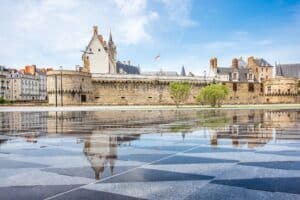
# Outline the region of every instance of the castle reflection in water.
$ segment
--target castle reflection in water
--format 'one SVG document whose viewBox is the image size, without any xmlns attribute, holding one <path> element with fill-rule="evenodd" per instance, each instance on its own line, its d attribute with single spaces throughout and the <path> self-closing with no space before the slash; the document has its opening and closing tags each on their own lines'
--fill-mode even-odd
<svg viewBox="0 0 300 200">
<path fill-rule="evenodd" d="M 0 129 L 1 134 L 24 137 L 29 142 L 37 142 L 39 137 L 45 136 L 50 137 L 70 136 L 78 138 L 79 142 L 83 142 L 83 153 L 91 165 L 95 173 L 95 179 L 100 179 L 103 172 L 107 167 L 112 175 L 117 157 L 117 151 L 119 145 L 129 145 L 132 140 L 138 140 L 142 134 L 161 133 L 163 138 L 163 133 L 180 133 L 184 139 L 189 133 L 196 133 L 200 135 L 207 136 L 212 147 L 217 147 L 220 140 L 230 141 L 232 147 L 241 147 L 254 148 L 263 146 L 271 141 L 286 140 L 296 140 L 300 139 L 300 135 L 297 131 L 300 125 L 300 110 L 207 110 L 199 111 L 177 110 L 178 111 L 114 111 L 92 112 L 80 111 L 82 112 L 22 112 L 0 113 L 1 122 Z"/>
</svg>

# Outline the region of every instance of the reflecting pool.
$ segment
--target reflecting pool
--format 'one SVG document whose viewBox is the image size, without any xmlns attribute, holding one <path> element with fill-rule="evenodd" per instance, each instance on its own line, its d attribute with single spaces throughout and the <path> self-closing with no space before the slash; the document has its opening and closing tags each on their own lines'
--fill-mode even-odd
<svg viewBox="0 0 300 200">
<path fill-rule="evenodd" d="M 0 127 L 0 199 L 270 199 L 300 199 L 300 110 L 209 110 L 197 111 L 196 110 L 129 110 L 92 112 L 88 111 L 64 112 L 6 112 L 0 113 L 1 122 Z"/>
</svg>

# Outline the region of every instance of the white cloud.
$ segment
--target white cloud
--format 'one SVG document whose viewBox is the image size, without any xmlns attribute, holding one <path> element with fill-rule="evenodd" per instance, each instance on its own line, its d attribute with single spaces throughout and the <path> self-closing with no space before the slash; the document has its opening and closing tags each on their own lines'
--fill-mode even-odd
<svg viewBox="0 0 300 200">
<path fill-rule="evenodd" d="M 104 1 L 56 0 L 46 0 L 42 1 L 28 0 L 26 1 L 9 1 L 3 2 L 0 11 L 5 17 L 0 23 L 0 27 L 5 27 L 5 31 L 0 32 L 1 41 L 0 45 L 6 47 L 6 50 L 0 50 L 0 59 L 9 65 L 24 65 L 28 63 L 36 62 L 42 65 L 58 65 L 62 64 L 71 65 L 80 64 L 80 49 L 84 49 L 90 39 L 93 25 L 99 25 L 100 31 L 106 39 L 111 28 L 114 38 L 118 45 L 130 45 L 140 43 L 153 39 L 146 27 L 159 18 L 159 13 L 147 9 L 147 0 L 131 0 L 127 1 L 123 0 Z M 9 55 L 3 58 L 1 55 L 7 55 L 9 50 Z M 77 57 L 73 57 L 78 53 Z"/>
<path fill-rule="evenodd" d="M 177 23 L 181 26 L 187 27 L 197 25 L 197 22 L 193 20 L 192 19 L 190 15 L 191 11 L 192 4 L 191 0 L 161 0 L 161 1 L 164 5 L 168 14 L 169 19 Z"/>
</svg>

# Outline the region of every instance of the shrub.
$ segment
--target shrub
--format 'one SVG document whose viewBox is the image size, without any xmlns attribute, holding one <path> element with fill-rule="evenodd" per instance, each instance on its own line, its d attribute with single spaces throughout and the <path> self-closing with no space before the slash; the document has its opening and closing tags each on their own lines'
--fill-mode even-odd
<svg viewBox="0 0 300 200">
<path fill-rule="evenodd" d="M 197 101 L 203 104 L 209 104 L 213 107 L 217 106 L 220 107 L 221 107 L 223 101 L 229 93 L 227 86 L 218 84 L 212 84 L 210 85 L 205 87 L 200 90 L 198 95 L 197 96 Z"/>
<path fill-rule="evenodd" d="M 178 104 L 184 103 L 188 98 L 191 92 L 191 84 L 184 82 L 185 83 L 177 82 L 172 82 L 169 87 L 171 96 L 172 96 L 177 108 L 180 105 Z"/>
</svg>

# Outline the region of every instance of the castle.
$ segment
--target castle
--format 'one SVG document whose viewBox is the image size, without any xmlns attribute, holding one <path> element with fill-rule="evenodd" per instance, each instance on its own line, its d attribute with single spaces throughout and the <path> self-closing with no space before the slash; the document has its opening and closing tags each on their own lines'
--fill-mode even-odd
<svg viewBox="0 0 300 200">
<path fill-rule="evenodd" d="M 170 94 L 169 89 L 169 84 L 174 81 L 181 82 L 189 82 L 192 86 L 191 94 L 186 104 L 197 104 L 196 97 L 200 89 L 205 86 L 214 82 L 229 86 L 229 96 L 224 102 L 228 104 L 246 104 L 269 103 L 299 103 L 297 79 L 285 77 L 273 77 L 274 67 L 264 59 L 260 58 L 249 57 L 247 62 L 242 59 L 234 58 L 230 67 L 219 67 L 217 58 L 210 59 L 210 71 L 209 76 L 166 76 L 165 74 L 147 75 L 141 75 L 139 67 L 131 66 L 130 62 L 124 63 L 117 61 L 117 49 L 110 32 L 108 43 L 105 41 L 102 35 L 98 33 L 98 29 L 95 25 L 93 28 L 93 35 L 88 45 L 82 55 L 83 67 L 75 70 L 55 70 L 47 72 L 47 85 L 49 104 L 64 105 L 86 104 L 107 105 L 153 105 L 174 104 L 173 98 Z"/>
</svg>

